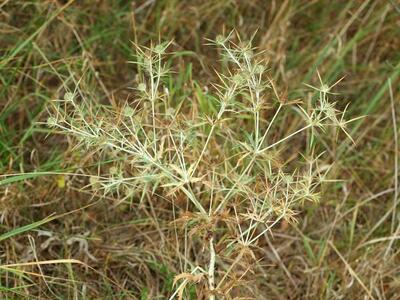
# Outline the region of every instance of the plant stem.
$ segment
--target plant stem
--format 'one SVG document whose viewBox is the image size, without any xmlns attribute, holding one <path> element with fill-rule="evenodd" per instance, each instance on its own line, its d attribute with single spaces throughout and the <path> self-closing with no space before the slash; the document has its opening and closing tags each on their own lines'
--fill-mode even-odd
<svg viewBox="0 0 400 300">
<path fill-rule="evenodd" d="M 209 300 L 215 300 L 214 290 L 215 288 L 215 264 L 216 256 L 214 246 L 214 239 L 215 238 L 211 237 L 209 246 L 210 248 L 210 260 L 208 273 L 208 277 L 210 293 Z"/>
</svg>

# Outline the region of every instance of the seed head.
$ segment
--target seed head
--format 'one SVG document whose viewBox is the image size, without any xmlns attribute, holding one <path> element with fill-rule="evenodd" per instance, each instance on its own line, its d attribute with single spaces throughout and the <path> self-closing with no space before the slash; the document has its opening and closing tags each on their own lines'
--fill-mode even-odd
<svg viewBox="0 0 400 300">
<path fill-rule="evenodd" d="M 68 92 L 64 95 L 64 99 L 67 101 L 71 101 L 71 103 L 74 99 L 74 94 L 70 92 Z"/>
<path fill-rule="evenodd" d="M 124 116 L 128 117 L 132 117 L 134 114 L 134 109 L 129 106 L 128 106 L 124 108 L 123 112 Z"/>
</svg>

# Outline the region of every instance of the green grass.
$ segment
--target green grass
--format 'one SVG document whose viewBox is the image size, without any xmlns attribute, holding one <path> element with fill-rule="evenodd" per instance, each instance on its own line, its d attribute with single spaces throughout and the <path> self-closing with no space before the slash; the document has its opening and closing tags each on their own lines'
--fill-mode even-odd
<svg viewBox="0 0 400 300">
<path fill-rule="evenodd" d="M 311 155 L 310 141 L 315 140 L 315 153 L 327 150 L 318 163 L 322 169 L 332 165 L 328 178 L 340 181 L 323 183 L 318 202 L 295 207 L 297 223 L 278 222 L 267 239 L 263 237 L 236 262 L 228 246 L 238 229 L 237 220 L 232 206 L 223 211 L 214 227 L 217 283 L 228 273 L 215 298 L 252 297 L 258 299 L 334 299 L 338 297 L 353 299 L 394 299 L 400 291 L 398 276 L 398 206 L 395 162 L 400 156 L 395 144 L 393 116 L 399 130 L 399 111 L 400 33 L 398 5 L 391 1 L 277 1 L 134 1 L 100 1 L 95 5 L 89 1 L 16 1 L 0 3 L 0 237 L 0 299 L 162 299 L 170 297 L 186 281 L 182 296 L 186 299 L 209 297 L 208 274 L 198 282 L 187 274 L 198 266 L 209 268 L 210 245 L 207 241 L 208 227 L 193 214 L 200 206 L 208 213 L 209 196 L 220 187 L 215 182 L 231 188 L 238 176 L 218 177 L 235 167 L 240 154 L 255 142 L 254 122 L 256 114 L 240 111 L 246 107 L 239 103 L 240 113 L 229 113 L 219 128 L 211 129 L 206 116 L 216 116 L 221 107 L 212 84 L 220 82 L 217 73 L 226 73 L 230 63 L 220 58 L 221 50 L 205 44 L 235 28 L 243 40 L 249 40 L 256 30 L 253 43 L 269 67 L 265 81 L 273 80 L 279 97 L 288 101 L 301 100 L 307 109 L 317 103 L 320 93 L 304 85 L 320 86 L 317 73 L 328 86 L 345 77 L 333 89 L 331 98 L 342 111 L 349 102 L 346 119 L 366 116 L 346 126 L 355 143 L 329 129 L 312 136 L 305 132 L 279 146 L 277 153 L 270 153 L 285 170 L 300 168 L 304 160 L 299 154 Z M 156 135 L 163 131 L 167 123 L 161 120 L 166 108 L 177 115 L 176 124 L 191 139 L 184 158 L 195 164 L 210 133 L 218 135 L 210 140 L 209 151 L 204 156 L 207 164 L 199 163 L 200 171 L 214 176 L 202 178 L 209 188 L 196 190 L 197 182 L 192 184 L 188 202 L 183 194 L 172 195 L 165 191 L 172 185 L 152 167 L 140 170 L 150 172 L 139 180 L 142 185 L 127 197 L 111 186 L 108 193 L 88 188 L 90 174 L 104 183 L 113 169 L 124 168 L 132 176 L 137 170 L 126 167 L 128 155 L 97 153 L 95 148 L 76 148 L 76 140 L 46 126 L 54 99 L 63 99 L 66 90 L 73 92 L 80 79 L 79 90 L 87 98 L 90 111 L 102 107 L 97 121 L 115 123 L 126 104 L 138 100 L 138 93 L 132 89 L 144 78 L 144 72 L 128 62 L 136 60 L 136 45 L 156 44 L 172 40 L 165 62 L 170 71 L 159 90 L 164 103 L 157 106 Z M 296 110 L 284 108 L 271 127 L 271 140 L 276 141 L 304 125 Z M 260 115 L 260 133 L 264 131 L 278 105 L 274 104 Z M 230 160 L 209 169 L 207 165 L 221 156 L 221 149 L 229 150 Z M 153 130 L 151 113 L 144 130 L 151 140 Z M 244 198 L 235 199 L 240 218 L 246 203 Z M 267 102 L 276 101 L 277 95 L 271 89 L 265 96 Z M 174 145 L 169 144 L 170 160 L 175 161 Z M 244 159 L 238 170 L 252 161 L 250 156 Z M 393 90 L 392 105 L 389 93 L 389 79 Z M 251 182 L 251 178 L 243 176 L 239 182 Z M 265 162 L 257 162 L 257 168 L 263 169 Z M 48 262 L 39 266 L 25 263 Z M 260 188 L 256 179 L 253 192 Z M 231 190 L 243 190 L 240 185 Z M 245 231 L 245 219 L 240 224 Z M 250 265 L 252 273 L 245 273 Z"/>
</svg>

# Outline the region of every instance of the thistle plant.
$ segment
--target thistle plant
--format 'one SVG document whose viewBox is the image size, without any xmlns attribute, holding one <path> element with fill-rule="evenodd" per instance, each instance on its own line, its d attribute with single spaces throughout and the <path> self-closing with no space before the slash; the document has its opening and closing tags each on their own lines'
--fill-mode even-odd
<svg viewBox="0 0 400 300">
<path fill-rule="evenodd" d="M 166 64 L 170 42 L 143 48 L 135 44 L 137 54 L 134 61 L 138 71 L 138 81 L 133 93 L 134 100 L 118 108 L 109 108 L 89 99 L 78 87 L 52 103 L 48 125 L 74 137 L 77 149 L 91 149 L 99 159 L 110 162 L 99 168 L 98 174 L 91 174 L 87 188 L 116 197 L 119 203 L 131 201 L 151 201 L 155 207 L 161 201 L 168 201 L 173 204 L 170 213 L 175 219 L 171 222 L 182 257 L 176 260 L 177 273 L 170 298 L 182 298 L 188 285 L 194 285 L 199 292 L 204 290 L 209 299 L 217 299 L 224 295 L 239 295 L 247 273 L 254 272 L 249 261 L 257 261 L 257 248 L 262 246 L 266 236 L 272 234 L 277 224 L 296 222 L 296 215 L 304 202 L 319 202 L 321 184 L 327 180 L 327 167 L 320 168 L 321 155 L 317 154 L 316 141 L 319 135 L 329 133 L 328 128 L 338 129 L 350 138 L 345 128 L 349 122 L 329 99 L 331 88 L 320 79 L 321 87 L 309 86 L 319 92 L 313 107 L 305 107 L 299 102 L 292 103 L 280 95 L 274 82 L 270 77 L 267 64 L 250 42 L 244 42 L 232 33 L 225 37 L 219 36 L 209 43 L 219 49 L 224 67 L 217 74 L 219 81 L 208 90 L 202 89 L 198 98 L 189 96 L 180 102 L 169 94 L 166 83 L 173 76 Z M 281 115 L 294 112 L 301 115 L 303 121 L 296 129 L 281 135 L 286 125 Z M 305 155 L 295 153 L 299 159 L 287 163 L 281 152 L 293 143 L 300 143 Z M 191 251 L 199 258 L 206 252 L 207 259 L 194 259 L 188 253 L 188 240 L 201 241 L 193 244 Z M 185 204 L 178 203 L 177 198 L 184 199 Z"/>
</svg>

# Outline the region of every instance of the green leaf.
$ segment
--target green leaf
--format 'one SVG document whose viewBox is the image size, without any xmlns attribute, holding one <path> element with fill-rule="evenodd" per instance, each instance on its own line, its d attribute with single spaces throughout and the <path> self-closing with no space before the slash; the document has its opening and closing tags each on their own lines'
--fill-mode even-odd
<svg viewBox="0 0 400 300">
<path fill-rule="evenodd" d="M 57 216 L 51 216 L 41 220 L 21 227 L 19 227 L 7 232 L 0 235 L 0 242 L 7 239 L 25 232 L 30 231 L 36 228 L 57 218 Z"/>
</svg>

